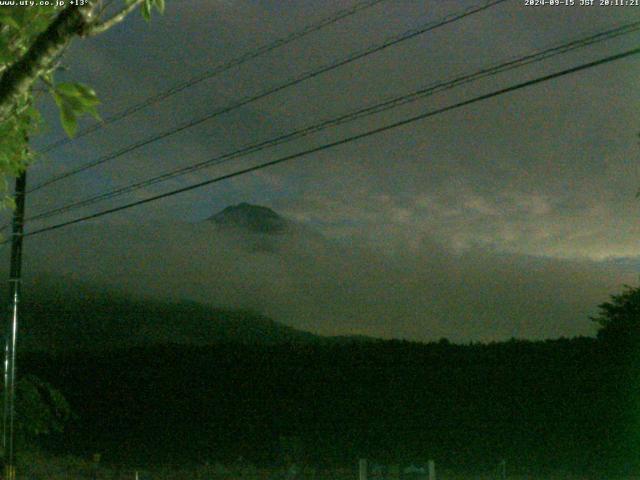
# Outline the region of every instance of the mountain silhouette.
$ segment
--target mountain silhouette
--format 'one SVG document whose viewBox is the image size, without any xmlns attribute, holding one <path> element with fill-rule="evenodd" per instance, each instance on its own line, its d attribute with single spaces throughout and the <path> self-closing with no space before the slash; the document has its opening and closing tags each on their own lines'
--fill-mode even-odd
<svg viewBox="0 0 640 480">
<path fill-rule="evenodd" d="M 316 342 L 321 337 L 279 323 L 259 313 L 247 310 L 216 308 L 190 301 L 164 301 L 116 293 L 99 287 L 50 279 L 29 289 L 29 294 L 22 303 L 20 344 L 22 349 L 58 351 L 77 348 L 95 350 L 170 343 L 189 345 L 204 345 L 220 343 L 259 344 L 266 345 Z"/>
<path fill-rule="evenodd" d="M 362 336 L 321 336 L 285 325 L 255 311 L 239 309 L 219 308 L 190 301 L 152 299 L 116 292 L 97 286 L 65 281 L 59 278 L 50 278 L 28 286 L 29 295 L 24 298 L 21 308 L 19 348 L 29 351 L 103 350 L 167 344 L 198 346 L 221 344 L 257 345 L 316 344 L 340 344 L 354 342 L 371 342 L 373 338 Z"/>
<path fill-rule="evenodd" d="M 227 207 L 208 219 L 221 227 L 241 229 L 252 233 L 265 234 L 281 234 L 291 228 L 291 222 L 287 220 L 268 207 L 253 205 L 244 202 L 237 205 Z"/>
</svg>

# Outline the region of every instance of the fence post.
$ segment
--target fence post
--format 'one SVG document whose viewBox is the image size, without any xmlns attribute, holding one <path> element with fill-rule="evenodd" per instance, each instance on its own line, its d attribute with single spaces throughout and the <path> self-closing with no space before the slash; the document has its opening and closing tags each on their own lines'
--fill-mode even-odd
<svg viewBox="0 0 640 480">
<path fill-rule="evenodd" d="M 367 480 L 367 460 L 365 459 L 360 459 L 359 462 L 359 480 Z"/>
<path fill-rule="evenodd" d="M 428 480 L 436 480 L 435 464 L 434 460 L 429 460 L 428 463 Z"/>
</svg>

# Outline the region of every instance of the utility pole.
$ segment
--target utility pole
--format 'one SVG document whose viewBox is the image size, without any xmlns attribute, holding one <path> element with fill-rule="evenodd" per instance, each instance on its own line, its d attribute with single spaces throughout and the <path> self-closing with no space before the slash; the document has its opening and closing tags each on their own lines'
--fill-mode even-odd
<svg viewBox="0 0 640 480">
<path fill-rule="evenodd" d="M 21 284 L 22 247 L 26 189 L 26 170 L 16 178 L 14 195 L 15 199 L 15 209 L 13 215 L 11 241 L 11 257 L 9 283 L 9 313 L 6 326 L 5 337 L 4 388 L 3 436 L 4 470 L 4 480 L 15 480 L 16 476 L 15 460 L 14 429 L 15 374 L 16 370 L 16 347 Z"/>
</svg>

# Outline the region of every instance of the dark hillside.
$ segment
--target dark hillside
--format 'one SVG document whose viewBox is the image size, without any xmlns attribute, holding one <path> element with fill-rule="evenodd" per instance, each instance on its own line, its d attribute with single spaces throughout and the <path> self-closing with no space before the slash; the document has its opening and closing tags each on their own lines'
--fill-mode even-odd
<svg viewBox="0 0 640 480">
<path fill-rule="evenodd" d="M 144 345 L 169 343 L 199 345 L 221 342 L 231 342 L 243 344 L 270 344 L 318 341 L 320 337 L 283 325 L 255 312 L 238 310 L 219 309 L 193 302 L 145 299 L 104 291 L 92 287 L 77 285 L 66 291 L 60 283 L 49 282 L 46 287 L 32 288 L 24 298 L 20 340 L 21 348 L 28 350 L 60 351 L 72 348 L 92 350 L 110 348 L 123 348 Z"/>
<path fill-rule="evenodd" d="M 171 345 L 101 352 L 78 352 L 49 357 L 33 354 L 23 359 L 23 371 L 35 372 L 63 390 L 83 420 L 67 438 L 68 446 L 76 450 L 103 452 L 105 459 L 120 462 L 201 462 L 207 460 L 233 461 L 239 456 L 264 464 L 280 461 L 280 436 L 294 436 L 302 442 L 306 462 L 349 464 L 358 456 L 387 460 L 418 460 L 433 457 L 443 464 L 471 468 L 489 468 L 503 458 L 522 468 L 588 470 L 630 462 L 621 442 L 622 404 L 629 395 L 614 374 L 620 367 L 597 340 L 582 338 L 541 342 L 514 341 L 488 345 L 419 344 L 396 341 L 366 343 L 267 345 L 221 344 L 203 347 Z"/>
</svg>

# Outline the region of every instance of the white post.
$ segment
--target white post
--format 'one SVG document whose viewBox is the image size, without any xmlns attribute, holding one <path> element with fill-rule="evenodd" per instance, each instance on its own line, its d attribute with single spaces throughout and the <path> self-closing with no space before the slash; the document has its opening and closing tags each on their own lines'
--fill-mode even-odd
<svg viewBox="0 0 640 480">
<path fill-rule="evenodd" d="M 360 459 L 359 462 L 359 480 L 367 480 L 367 460 L 365 459 Z"/>
<path fill-rule="evenodd" d="M 428 463 L 428 480 L 436 480 L 435 465 L 435 464 L 434 460 L 429 460 Z"/>
</svg>

